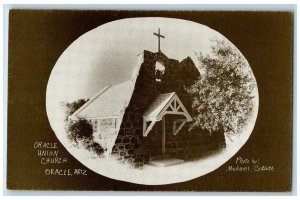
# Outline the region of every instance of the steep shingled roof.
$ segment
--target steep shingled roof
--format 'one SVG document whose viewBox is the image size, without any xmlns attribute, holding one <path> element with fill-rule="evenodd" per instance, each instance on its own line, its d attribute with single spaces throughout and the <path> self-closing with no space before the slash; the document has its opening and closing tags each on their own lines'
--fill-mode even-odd
<svg viewBox="0 0 300 200">
<path fill-rule="evenodd" d="M 131 95 L 131 90 L 133 90 L 131 81 L 126 81 L 115 85 L 111 85 L 107 86 L 93 97 L 85 104 L 78 110 L 72 116 L 89 118 L 108 117 L 122 117 L 129 100 L 129 95 Z"/>
<path fill-rule="evenodd" d="M 154 101 L 152 102 L 144 113 L 143 116 L 153 120 L 160 120 L 162 116 L 166 114 L 166 113 L 171 114 L 180 114 L 184 115 L 187 119 L 189 121 L 193 120 L 192 119 L 190 115 L 181 101 L 174 91 L 173 93 L 168 93 L 160 94 L 156 97 Z M 170 108 L 171 106 L 171 110 L 167 110 L 169 106 Z"/>
<path fill-rule="evenodd" d="M 158 95 L 154 101 L 152 102 L 144 113 L 143 115 L 146 116 L 152 117 L 156 117 L 166 105 L 174 95 L 176 93 L 174 92 L 170 93 L 167 93 Z"/>
</svg>

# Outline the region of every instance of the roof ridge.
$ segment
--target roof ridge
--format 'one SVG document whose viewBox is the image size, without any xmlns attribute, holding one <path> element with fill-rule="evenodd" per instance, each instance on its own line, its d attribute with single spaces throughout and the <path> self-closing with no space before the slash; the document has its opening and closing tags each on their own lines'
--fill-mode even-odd
<svg viewBox="0 0 300 200">
<path fill-rule="evenodd" d="M 109 85 L 114 86 L 122 84 L 128 82 L 130 82 L 130 79 L 126 80 L 118 83 L 112 84 Z"/>
<path fill-rule="evenodd" d="M 77 110 L 71 115 L 74 116 L 75 116 L 89 105 L 108 89 L 115 86 L 119 85 L 123 83 L 130 82 L 130 80 L 125 80 L 127 81 L 118 82 L 120 83 L 106 85 L 104 88 L 97 93 L 87 102 L 83 105 Z"/>
<path fill-rule="evenodd" d="M 163 107 L 159 112 L 158 115 L 160 115 L 160 114 L 164 109 L 166 106 L 176 94 L 176 96 L 178 95 L 174 92 L 170 92 L 172 93 L 167 93 L 165 94 L 170 94 L 170 97 L 169 95 L 168 100 Z"/>
<path fill-rule="evenodd" d="M 108 89 L 112 86 L 114 85 L 108 85 L 106 86 L 92 97 L 90 100 L 83 105 L 76 111 L 71 115 L 74 116 L 75 116 L 89 105 L 102 94 Z"/>
</svg>

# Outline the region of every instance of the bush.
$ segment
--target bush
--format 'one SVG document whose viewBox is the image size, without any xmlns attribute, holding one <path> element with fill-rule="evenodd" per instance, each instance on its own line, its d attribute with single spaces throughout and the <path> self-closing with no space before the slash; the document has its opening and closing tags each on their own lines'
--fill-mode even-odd
<svg viewBox="0 0 300 200">
<path fill-rule="evenodd" d="M 96 155 L 101 156 L 104 152 L 104 150 L 101 145 L 95 142 L 93 141 L 95 140 L 88 138 L 83 139 L 82 141 L 84 148 L 95 153 Z"/>
<path fill-rule="evenodd" d="M 85 119 L 80 119 L 76 121 L 70 121 L 67 126 L 68 136 L 68 137 L 70 140 L 75 142 L 78 143 L 78 140 L 87 139 L 93 139 L 93 128 L 91 124 Z"/>
<path fill-rule="evenodd" d="M 104 152 L 104 150 L 101 146 L 101 145 L 93 141 L 91 142 L 93 143 L 89 143 L 88 149 L 93 151 L 93 152 L 99 156 L 103 154 Z"/>
<path fill-rule="evenodd" d="M 78 147 L 78 143 L 81 142 L 86 150 L 94 152 L 96 155 L 100 156 L 104 153 L 104 149 L 102 148 L 100 144 L 96 143 L 93 138 L 93 128 L 91 124 L 85 119 L 80 119 L 76 121 L 70 121 L 67 126 L 68 133 L 68 137 L 71 141 L 76 143 Z"/>
</svg>

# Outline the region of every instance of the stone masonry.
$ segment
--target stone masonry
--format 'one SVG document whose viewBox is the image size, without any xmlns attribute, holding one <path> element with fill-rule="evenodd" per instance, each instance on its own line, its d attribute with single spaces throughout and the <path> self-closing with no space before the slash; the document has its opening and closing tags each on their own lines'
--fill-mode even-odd
<svg viewBox="0 0 300 200">
<path fill-rule="evenodd" d="M 117 159 L 130 167 L 141 169 L 144 164 L 148 162 L 151 156 L 151 146 L 156 145 L 151 143 L 151 131 L 147 137 L 143 137 L 143 113 L 157 96 L 162 93 L 175 92 L 181 100 L 191 115 L 192 115 L 191 99 L 185 89 L 192 85 L 201 75 L 195 66 L 191 58 L 188 57 L 180 62 L 178 60 L 170 59 L 161 52 L 153 53 L 148 51 L 144 51 L 144 60 L 140 68 L 139 74 L 137 78 L 133 94 L 129 104 L 125 111 L 122 123 L 112 152 L 117 155 Z M 188 130 L 188 125 L 185 125 L 175 137 L 172 133 L 172 116 L 166 116 L 166 152 L 171 156 L 183 159 L 188 159 L 200 156 L 210 151 L 225 147 L 225 142 L 224 133 L 210 133 L 201 129 Z M 155 69 L 156 61 L 165 66 L 165 71 L 163 75 L 159 74 Z M 160 125 L 158 122 L 153 128 Z M 161 80 L 157 81 L 158 75 Z"/>
</svg>

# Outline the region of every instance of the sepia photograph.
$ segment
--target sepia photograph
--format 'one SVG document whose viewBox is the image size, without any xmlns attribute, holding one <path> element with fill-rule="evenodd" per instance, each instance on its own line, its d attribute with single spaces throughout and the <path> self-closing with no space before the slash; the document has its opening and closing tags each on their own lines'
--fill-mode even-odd
<svg viewBox="0 0 300 200">
<path fill-rule="evenodd" d="M 271 10 L 208 10 L 192 9 L 149 10 L 87 9 L 8 9 L 8 70 L 6 184 L 7 190 L 62 191 L 192 192 L 292 192 L 293 132 L 294 9 Z"/>
<path fill-rule="evenodd" d="M 213 171 L 233 156 L 246 141 L 250 135 L 254 126 L 258 110 L 258 92 L 255 78 L 247 61 L 239 50 L 222 35 L 206 26 L 185 20 L 149 17 L 117 20 L 98 27 L 82 35 L 67 48 L 60 57 L 52 70 L 47 87 L 46 100 L 47 116 L 56 135 L 63 145 L 73 156 L 90 169 L 109 178 L 143 184 L 165 184 L 189 180 Z"/>
</svg>

